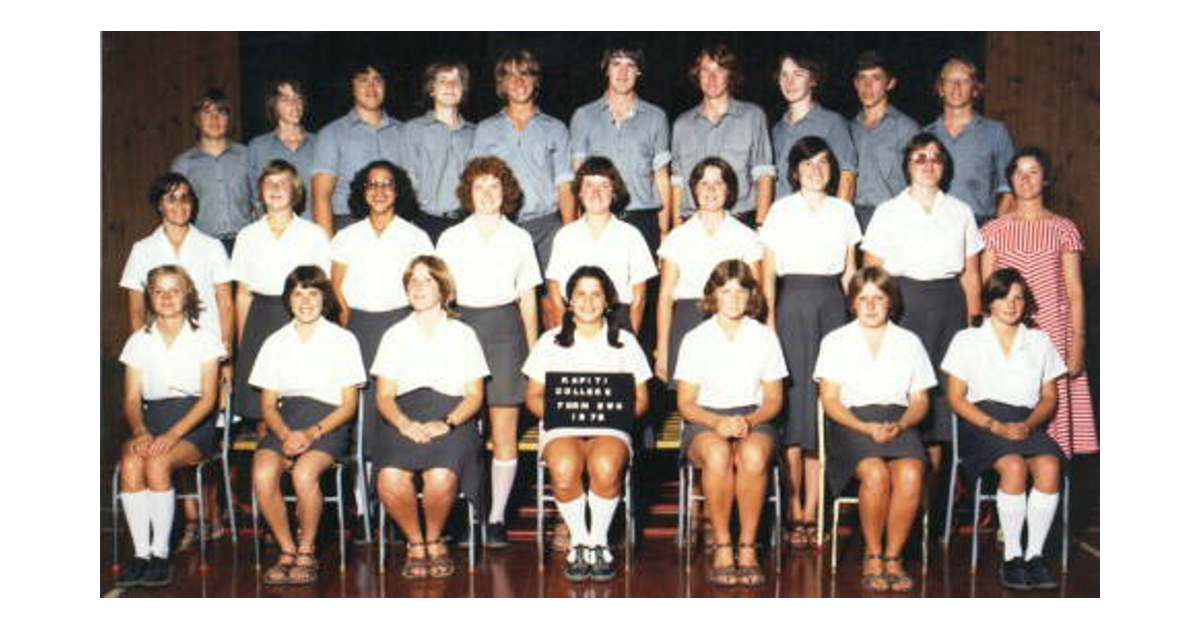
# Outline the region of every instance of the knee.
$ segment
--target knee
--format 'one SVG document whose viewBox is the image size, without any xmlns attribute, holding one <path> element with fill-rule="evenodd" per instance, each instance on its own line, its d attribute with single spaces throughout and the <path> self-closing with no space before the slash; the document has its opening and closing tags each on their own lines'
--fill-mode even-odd
<svg viewBox="0 0 1200 630">
<path fill-rule="evenodd" d="M 457 476 L 451 471 L 447 469 L 435 469 L 426 472 L 423 476 L 424 484 L 424 492 L 426 499 L 432 498 L 441 499 L 452 499 L 456 492 L 457 488 Z"/>
<path fill-rule="evenodd" d="M 141 485 L 144 480 L 144 472 L 145 460 L 139 456 L 129 451 L 124 454 L 119 463 L 121 480 L 123 486 L 136 485 Z"/>
<path fill-rule="evenodd" d="M 152 457 L 145 461 L 144 473 L 147 484 L 154 486 L 155 488 L 162 489 L 171 485 L 172 470 L 170 461 L 167 457 L 161 456 Z"/>
<path fill-rule="evenodd" d="M 737 465 L 738 473 L 742 475 L 760 476 L 765 475 L 770 464 L 767 453 L 762 449 L 745 445 L 738 450 L 737 459 Z"/>
<path fill-rule="evenodd" d="M 263 493 L 276 491 L 278 488 L 279 468 L 272 464 L 256 461 L 252 470 L 252 479 L 256 492 Z"/>
<path fill-rule="evenodd" d="M 319 484 L 321 471 L 311 466 L 295 466 L 291 473 L 293 485 L 297 494 L 305 494 L 313 492 L 319 492 L 320 489 Z"/>
<path fill-rule="evenodd" d="M 729 447 L 723 443 L 718 443 L 702 451 L 699 458 L 702 464 L 702 468 L 705 475 L 725 476 L 732 473 L 732 457 Z"/>
<path fill-rule="evenodd" d="M 890 491 L 891 483 L 890 471 L 882 461 L 872 460 L 859 464 L 858 473 L 861 489 L 864 494 L 883 494 Z"/>
<path fill-rule="evenodd" d="M 406 496 L 411 496 L 414 492 L 411 479 L 400 474 L 380 474 L 377 480 L 376 489 L 380 500 L 386 503 L 391 503 L 400 499 Z"/>
<path fill-rule="evenodd" d="M 1037 464 L 1033 471 L 1035 484 L 1038 490 L 1044 493 L 1055 493 L 1059 491 L 1059 482 L 1061 471 L 1061 466 L 1057 457 L 1051 456 L 1046 456 L 1036 460 Z"/>
<path fill-rule="evenodd" d="M 891 482 L 896 491 L 901 491 L 907 494 L 917 495 L 920 493 L 924 476 L 924 468 L 921 462 L 906 460 L 897 465 L 892 472 Z"/>
<path fill-rule="evenodd" d="M 996 463 L 994 467 L 1000 476 L 1001 483 L 1007 486 L 1012 487 L 1021 486 L 1023 489 L 1028 471 L 1024 458 L 1016 455 L 1010 455 L 1001 458 Z"/>
<path fill-rule="evenodd" d="M 582 476 L 582 462 L 574 456 L 566 455 L 560 455 L 547 462 L 547 468 L 551 477 L 551 484 L 558 489 L 563 489 L 573 487 L 579 484 Z"/>
<path fill-rule="evenodd" d="M 588 464 L 588 470 L 590 485 L 596 490 L 607 496 L 619 488 L 621 481 L 621 476 L 624 470 L 624 463 L 619 457 L 604 456 L 592 458 Z"/>
</svg>

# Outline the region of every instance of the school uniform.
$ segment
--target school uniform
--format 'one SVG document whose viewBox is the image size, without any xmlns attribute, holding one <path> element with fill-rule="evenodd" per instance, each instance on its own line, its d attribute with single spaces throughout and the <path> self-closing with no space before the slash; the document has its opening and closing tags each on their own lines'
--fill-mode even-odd
<svg viewBox="0 0 1200 630">
<path fill-rule="evenodd" d="M 292 320 L 269 336 L 263 344 L 249 377 L 249 384 L 258 390 L 274 390 L 279 398 L 279 410 L 289 428 L 293 430 L 305 429 L 319 422 L 342 404 L 342 390 L 349 386 L 361 386 L 366 379 L 357 340 L 352 333 L 321 317 L 308 339 L 301 338 Z M 310 448 L 322 451 L 336 459 L 346 452 L 354 420 L 350 420 L 319 438 Z M 258 447 L 282 453 L 282 442 L 272 431 Z"/>
<path fill-rule="evenodd" d="M 640 232 L 637 228 L 614 216 L 610 216 L 608 222 L 598 235 L 593 233 L 583 218 L 565 226 L 555 236 L 549 262 L 546 271 L 546 278 L 558 282 L 560 297 L 569 302 L 565 293 L 570 276 L 581 266 L 592 265 L 601 267 L 614 283 L 620 304 L 613 306 L 622 310 L 625 316 L 622 326 L 632 329 L 628 319 L 629 307 L 633 299 L 634 286 L 656 276 L 658 272 L 655 261 Z"/>
<path fill-rule="evenodd" d="M 652 371 L 635 337 L 627 330 L 619 330 L 617 338 L 622 347 L 616 348 L 608 343 L 608 325 L 603 324 L 599 333 L 591 338 L 586 338 L 576 330 L 573 344 L 569 347 L 560 346 L 555 339 L 561 330 L 561 326 L 547 331 L 541 335 L 521 370 L 527 377 L 546 384 L 548 372 L 613 373 L 627 373 L 633 376 L 635 384 L 647 382 L 652 376 Z M 632 455 L 633 447 L 630 435 L 617 429 L 607 428 L 581 428 L 561 427 L 542 432 L 539 437 L 539 457 L 548 443 L 560 437 L 587 437 L 606 436 L 615 437 L 625 443 Z"/>
<path fill-rule="evenodd" d="M 1027 419 L 1040 400 L 1042 383 L 1054 381 L 1068 371 L 1046 332 L 1019 324 L 1008 357 L 1004 353 L 990 319 L 985 319 L 981 327 L 962 330 L 954 338 L 941 365 L 941 370 L 967 383 L 966 399 L 998 422 L 1005 423 L 1022 422 Z M 1046 455 L 1063 456 L 1058 446 L 1047 434 L 1044 425 L 1034 430 L 1023 440 L 1012 441 L 960 419 L 958 439 L 964 474 L 971 479 L 989 470 L 997 459 L 1010 453 L 1027 457 Z"/>
<path fill-rule="evenodd" d="M 907 190 L 877 208 L 862 244 L 863 250 L 883 259 L 885 268 L 896 280 L 903 304 L 898 322 L 919 336 L 931 360 L 939 365 L 955 333 L 966 327 L 966 302 L 958 276 L 962 273 L 967 258 L 982 251 L 984 244 L 969 206 L 954 197 L 937 192 L 932 211 L 927 213 Z M 945 400 L 944 385 L 931 394 L 931 413 L 920 426 L 922 437 L 926 442 L 948 442 L 951 438 L 951 412 Z"/>
<path fill-rule="evenodd" d="M 709 235 L 697 213 L 668 234 L 658 252 L 659 257 L 675 264 L 678 269 L 678 276 L 672 297 L 673 311 L 668 350 L 668 375 L 674 371 L 683 336 L 708 316 L 698 308 L 704 296 L 704 286 L 718 263 L 730 259 L 739 259 L 750 265 L 762 259 L 762 246 L 754 232 L 726 212 L 722 221 L 714 232 Z"/>
<path fill-rule="evenodd" d="M 371 370 L 371 375 L 392 381 L 396 384 L 397 405 L 406 417 L 415 422 L 442 420 L 464 399 L 466 383 L 487 377 L 489 373 L 484 351 L 474 331 L 464 323 L 444 316 L 429 334 L 422 328 L 415 313 L 385 331 Z M 370 450 L 372 459 L 379 469 L 391 467 L 411 472 L 445 467 L 458 476 L 460 490 L 469 497 L 478 496 L 480 476 L 478 457 L 481 446 L 478 429 L 474 419 L 462 422 L 443 435 L 426 444 L 419 444 L 402 435 L 396 427 L 380 416 L 376 423 L 376 439 Z"/>
<path fill-rule="evenodd" d="M 913 333 L 889 321 L 877 354 L 872 355 L 863 329 L 859 321 L 853 321 L 828 334 L 822 341 L 812 378 L 817 381 L 828 380 L 840 385 L 840 401 L 851 413 L 864 422 L 897 422 L 907 408 L 909 394 L 934 387 L 937 382 L 931 363 L 919 338 Z M 827 439 L 826 450 L 830 491 L 837 494 L 852 477 L 859 462 L 867 458 L 926 460 L 925 452 L 915 428 L 904 429 L 891 443 L 877 444 L 868 436 L 826 418 Z"/>
<path fill-rule="evenodd" d="M 487 404 L 503 406 L 518 405 L 524 400 L 525 380 L 519 369 L 529 354 L 523 322 L 517 303 L 520 292 L 540 285 L 542 279 L 530 234 L 502 217 L 493 234 L 486 238 L 480 232 L 478 216 L 473 215 L 442 233 L 436 248 L 437 255 L 446 262 L 455 280 L 457 295 L 457 308 L 462 314 L 461 321 L 473 329 L 481 342 L 491 376 L 486 383 Z"/>
<path fill-rule="evenodd" d="M 763 403 L 762 383 L 787 378 L 788 371 L 779 339 L 770 328 L 748 316 L 743 317 L 731 341 L 713 316 L 688 333 L 683 339 L 673 379 L 698 386 L 697 404 L 709 411 L 723 415 L 751 414 Z M 680 449 L 680 458 L 686 457 L 692 441 L 697 434 L 713 429 L 688 421 L 684 426 Z M 771 421 L 753 426 L 752 432 L 767 434 L 777 441 L 777 432 Z"/>
<path fill-rule="evenodd" d="M 775 306 L 775 321 L 791 377 L 787 382 L 782 444 L 809 450 L 817 450 L 817 410 L 818 388 L 810 376 L 815 365 L 821 339 L 828 333 L 846 323 L 848 319 L 841 282 L 848 250 L 863 239 L 852 206 L 845 201 L 827 195 L 817 209 L 810 209 L 801 194 L 793 194 L 776 201 L 759 232 L 759 240 L 774 254 L 777 283 Z"/>
<path fill-rule="evenodd" d="M 246 284 L 253 297 L 237 354 L 234 383 L 234 410 L 240 417 L 261 418 L 261 412 L 258 393 L 250 386 L 248 380 L 258 354 L 266 338 L 292 319 L 281 297 L 287 277 L 298 265 L 319 265 L 328 275 L 330 268 L 330 252 L 328 238 L 318 225 L 299 217 L 293 217 L 292 222 L 277 239 L 269 228 L 268 217 L 264 216 L 238 233 L 231 264 L 231 274 L 234 280 Z"/>
<path fill-rule="evenodd" d="M 119 357 L 121 363 L 139 372 L 145 426 L 155 437 L 167 431 L 197 403 L 202 392 L 203 364 L 225 358 L 226 351 L 218 335 L 202 327 L 194 329 L 188 323 L 183 326 L 174 340 L 168 345 L 157 326 L 152 324 L 149 331 L 142 327 L 130 335 Z M 194 445 L 205 458 L 215 450 L 215 413 L 191 429 L 183 439 Z"/>
<path fill-rule="evenodd" d="M 145 282 L 150 271 L 157 267 L 170 264 L 180 266 L 187 272 L 196 288 L 201 308 L 199 323 L 205 329 L 220 334 L 221 327 L 216 295 L 216 285 L 232 281 L 228 257 L 220 241 L 193 227 L 188 229 L 178 250 L 171 244 L 164 227 L 160 225 L 149 235 L 133 244 L 120 280 L 120 286 L 125 289 L 146 292 Z"/>
</svg>

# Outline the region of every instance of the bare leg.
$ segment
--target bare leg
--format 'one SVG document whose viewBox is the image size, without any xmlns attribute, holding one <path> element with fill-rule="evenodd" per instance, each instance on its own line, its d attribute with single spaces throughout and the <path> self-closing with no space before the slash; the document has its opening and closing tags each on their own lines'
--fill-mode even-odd
<svg viewBox="0 0 1200 630">
<path fill-rule="evenodd" d="M 887 543 L 884 555 L 890 558 L 900 558 L 919 509 L 924 467 L 922 461 L 911 459 L 898 459 L 888 463 L 891 479 L 891 493 L 887 514 Z"/>
<path fill-rule="evenodd" d="M 610 499 L 619 497 L 622 491 L 623 475 L 628 459 L 628 449 L 624 442 L 616 438 L 604 436 L 589 439 L 584 445 L 590 492 L 602 498 Z"/>
<path fill-rule="evenodd" d="M 553 440 L 544 448 L 543 455 L 550 476 L 552 492 L 556 500 L 562 502 L 572 501 L 583 494 L 582 477 L 585 464 L 585 453 L 582 439 L 566 437 Z"/>
<path fill-rule="evenodd" d="M 856 477 L 860 480 L 859 497 L 859 514 L 864 541 L 865 553 L 863 570 L 864 586 L 870 590 L 886 590 L 888 584 L 883 575 L 882 548 L 882 538 L 891 491 L 890 471 L 885 463 L 880 458 L 867 458 L 860 461 L 856 468 Z"/>
<path fill-rule="evenodd" d="M 750 433 L 747 437 L 736 442 L 734 460 L 736 490 L 740 524 L 738 558 L 741 569 L 740 581 L 744 584 L 757 587 L 766 580 L 757 561 L 756 545 L 758 526 L 762 511 L 766 489 L 767 473 L 770 469 L 775 442 L 770 436 L 760 433 Z"/>
<path fill-rule="evenodd" d="M 802 490 L 805 471 L 802 464 L 802 453 L 799 446 L 792 445 L 784 448 L 784 461 L 787 497 L 787 515 L 794 524 L 803 521 Z M 800 542 L 798 539 L 790 542 Z"/>
<path fill-rule="evenodd" d="M 690 461 L 702 469 L 701 484 L 704 492 L 706 513 L 713 528 L 715 543 L 712 562 L 713 576 L 721 575 L 718 583 L 724 585 L 735 585 L 740 580 L 733 570 L 734 562 L 730 529 L 730 518 L 734 493 L 733 454 L 729 441 L 709 430 L 696 435 L 691 444 L 688 455 Z"/>
<path fill-rule="evenodd" d="M 452 470 L 440 468 L 424 471 L 423 476 L 423 503 L 425 519 L 427 540 L 433 543 L 441 542 L 443 529 L 455 501 L 458 489 L 458 477 Z"/>
<path fill-rule="evenodd" d="M 257 450 L 254 456 L 252 477 L 258 505 L 263 517 L 279 545 L 281 553 L 294 554 L 296 550 L 295 543 L 290 530 L 286 508 L 280 489 L 280 478 L 284 470 L 285 460 L 279 453 L 268 449 Z"/>
<path fill-rule="evenodd" d="M 297 500 L 297 513 L 299 541 L 297 550 L 301 553 L 313 553 L 318 528 L 323 507 L 323 496 L 320 486 L 320 477 L 334 462 L 333 458 L 321 451 L 310 450 L 297 458 L 291 472 Z"/>
</svg>

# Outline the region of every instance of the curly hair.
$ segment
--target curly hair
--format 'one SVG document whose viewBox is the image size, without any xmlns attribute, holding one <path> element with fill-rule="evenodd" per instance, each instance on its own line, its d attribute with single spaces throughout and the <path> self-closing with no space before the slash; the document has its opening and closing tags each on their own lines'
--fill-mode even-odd
<svg viewBox="0 0 1200 630">
<path fill-rule="evenodd" d="M 571 184 L 570 190 L 579 208 L 583 207 L 581 192 L 584 178 L 591 176 L 601 176 L 607 178 L 612 186 L 613 197 L 610 209 L 613 213 L 620 213 L 628 204 L 631 198 L 619 171 L 609 158 L 601 156 L 594 156 L 586 159 L 579 167 Z"/>
<path fill-rule="evenodd" d="M 190 327 L 194 330 L 199 327 L 199 317 L 204 308 L 200 303 L 198 292 L 193 281 L 187 271 L 181 266 L 169 264 L 156 267 L 150 270 L 147 276 L 143 293 L 143 310 L 147 314 L 144 328 L 145 332 L 149 332 L 158 315 L 154 308 L 152 296 L 154 284 L 159 277 L 170 275 L 179 277 L 184 285 L 184 296 L 183 311 Z"/>
<path fill-rule="evenodd" d="M 368 164 L 357 172 L 351 183 L 348 204 L 353 217 L 360 220 L 366 218 L 370 213 L 370 207 L 366 200 L 366 189 L 370 172 L 378 168 L 382 168 L 388 170 L 393 183 L 396 196 L 393 207 L 395 215 L 412 222 L 418 212 L 416 196 L 409 177 L 404 169 L 387 160 L 377 160 Z"/>
<path fill-rule="evenodd" d="M 617 312 L 616 307 L 619 302 L 617 291 L 614 284 L 605 271 L 597 266 L 585 265 L 576 269 L 569 278 L 566 287 L 566 295 L 568 303 L 578 282 L 586 278 L 596 279 L 600 283 L 605 299 L 605 304 L 603 316 L 607 326 L 607 343 L 613 348 L 623 348 L 623 343 L 619 341 L 620 326 L 617 321 Z M 573 311 L 569 307 L 564 315 L 560 332 L 554 338 L 556 344 L 562 347 L 571 347 L 574 342 L 574 335 L 576 327 Z"/>
<path fill-rule="evenodd" d="M 497 178 L 501 183 L 503 194 L 501 209 L 501 214 L 513 214 L 519 211 L 523 203 L 523 192 L 519 183 L 510 167 L 500 158 L 492 156 L 486 156 L 473 159 L 464 167 L 456 193 L 463 209 L 468 213 L 475 213 L 472 189 L 474 181 L 481 176 L 490 175 Z"/>
<path fill-rule="evenodd" d="M 704 313 L 715 314 L 718 310 L 716 291 L 731 281 L 735 281 L 750 292 L 745 314 L 759 321 L 763 321 L 767 313 L 767 306 L 766 301 L 749 265 L 740 259 L 728 259 L 717 264 L 710 275 L 704 286 L 704 296 L 699 307 Z"/>
</svg>

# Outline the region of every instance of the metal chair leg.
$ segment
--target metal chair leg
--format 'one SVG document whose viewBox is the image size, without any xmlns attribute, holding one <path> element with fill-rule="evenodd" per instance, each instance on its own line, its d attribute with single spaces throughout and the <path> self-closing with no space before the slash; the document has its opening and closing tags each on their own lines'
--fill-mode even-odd
<svg viewBox="0 0 1200 630">
<path fill-rule="evenodd" d="M 839 529 L 839 522 L 840 514 L 839 505 L 835 499 L 832 509 L 833 513 L 832 518 L 831 545 L 831 573 L 836 575 L 838 563 Z"/>
<path fill-rule="evenodd" d="M 633 499 L 631 478 L 632 476 L 632 461 L 625 471 L 624 490 L 624 494 L 626 525 L 626 545 L 631 548 L 636 543 L 636 530 L 635 515 L 633 507 Z"/>
<path fill-rule="evenodd" d="M 336 498 L 338 529 L 339 554 L 340 560 L 339 570 L 342 574 L 346 572 L 346 548 L 344 514 L 345 507 L 344 502 L 343 474 L 344 469 L 340 468 L 335 468 L 336 482 Z"/>
<path fill-rule="evenodd" d="M 973 576 L 977 572 L 978 556 L 978 526 L 982 497 L 982 478 L 976 478 L 974 498 L 973 502 L 974 506 L 972 520 L 971 535 L 972 539 L 970 572 Z"/>
<path fill-rule="evenodd" d="M 206 549 L 207 528 L 205 504 L 205 491 L 203 477 L 206 463 L 202 462 L 195 467 L 195 479 L 197 494 L 199 528 L 199 539 L 200 559 L 199 570 L 201 574 L 207 573 L 209 569 L 207 562 Z"/>
<path fill-rule="evenodd" d="M 237 527 L 235 503 L 231 485 L 231 478 L 228 451 L 221 458 L 222 467 L 224 478 L 223 480 L 224 484 L 231 536 L 231 540 L 234 544 L 238 542 L 238 531 Z"/>
<path fill-rule="evenodd" d="M 946 508 L 944 518 L 944 523 L 942 541 L 942 546 L 948 546 L 952 530 L 953 511 L 957 478 L 958 462 L 957 446 L 955 444 L 952 449 L 947 492 Z M 952 422 L 957 422 L 957 420 L 952 418 Z"/>
<path fill-rule="evenodd" d="M 685 541 L 685 518 L 686 514 L 685 503 L 685 496 L 684 473 L 683 468 L 679 467 L 677 473 L 678 480 L 677 491 L 677 522 L 676 541 L 678 546 L 682 549 Z"/>
<path fill-rule="evenodd" d="M 468 530 L 468 569 L 470 574 L 474 574 L 476 566 L 475 531 L 476 523 L 476 517 L 474 503 L 470 499 L 466 499 L 467 508 Z"/>
<path fill-rule="evenodd" d="M 383 576 L 386 572 L 386 562 L 387 540 L 385 532 L 387 512 L 381 501 L 379 507 L 378 532 L 377 538 L 379 547 L 378 554 L 378 573 Z"/>
<path fill-rule="evenodd" d="M 540 461 L 536 463 L 537 471 L 537 486 L 535 491 L 536 497 L 536 533 L 538 562 L 539 572 L 544 571 L 544 515 L 545 507 L 544 482 L 545 470 L 543 465 Z"/>
<path fill-rule="evenodd" d="M 252 526 L 253 542 L 255 565 L 256 572 L 261 572 L 260 534 L 259 533 L 259 514 L 257 500 L 257 493 L 252 486 L 251 492 L 252 504 Z"/>
<path fill-rule="evenodd" d="M 119 554 L 120 544 L 120 516 L 119 512 L 120 492 L 120 463 L 118 462 L 112 477 L 112 489 L 111 493 L 112 505 L 112 519 L 113 553 L 110 566 L 113 573 L 119 573 L 121 566 L 121 559 Z"/>
<path fill-rule="evenodd" d="M 1068 572 L 1068 568 L 1070 544 L 1070 522 L 1069 518 L 1070 498 L 1070 475 L 1068 474 L 1063 477 L 1063 491 L 1061 495 L 1062 509 L 1062 530 L 1061 573 L 1065 576 Z"/>
</svg>

